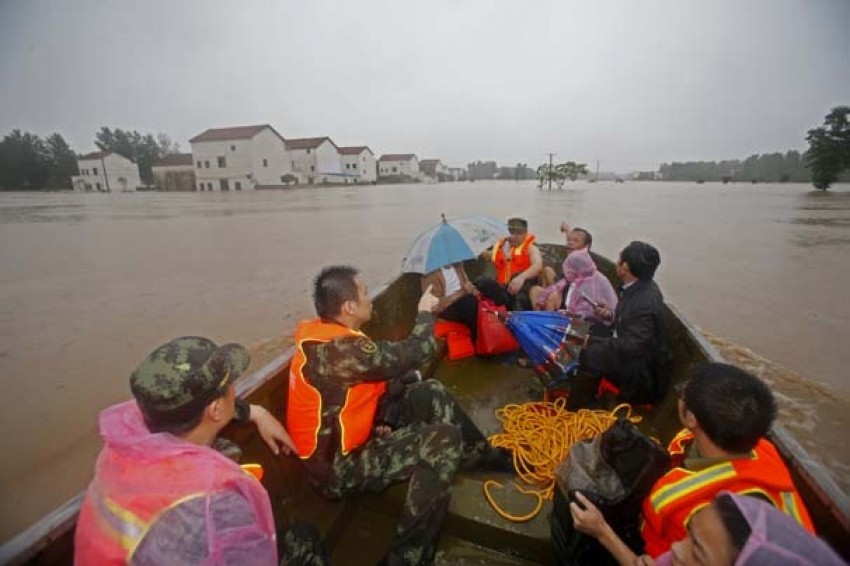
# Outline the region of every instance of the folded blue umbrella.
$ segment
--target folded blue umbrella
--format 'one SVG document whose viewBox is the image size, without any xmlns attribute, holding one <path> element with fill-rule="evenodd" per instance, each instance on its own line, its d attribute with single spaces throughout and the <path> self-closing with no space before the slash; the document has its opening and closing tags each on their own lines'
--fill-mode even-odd
<svg viewBox="0 0 850 566">
<path fill-rule="evenodd" d="M 575 326 L 586 326 L 585 322 L 579 319 L 573 319 L 560 312 L 542 311 L 515 311 L 504 314 L 504 322 L 531 361 L 533 369 L 550 385 L 567 379 L 573 375 L 578 367 L 578 358 L 579 348 L 573 339 L 581 339 L 581 333 L 575 330 Z"/>
</svg>

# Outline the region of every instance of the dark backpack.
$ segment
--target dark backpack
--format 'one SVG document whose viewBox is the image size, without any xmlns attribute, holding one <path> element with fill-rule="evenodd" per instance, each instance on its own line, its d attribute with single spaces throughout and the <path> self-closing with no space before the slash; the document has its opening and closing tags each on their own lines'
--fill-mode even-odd
<svg viewBox="0 0 850 566">
<path fill-rule="evenodd" d="M 642 504 L 654 484 L 670 468 L 670 457 L 664 448 L 641 432 L 636 426 L 626 419 L 618 419 L 610 428 L 594 439 L 580 442 L 572 447 L 570 453 L 557 469 L 558 486 L 555 492 L 552 525 L 552 539 L 558 564 L 616 564 L 616 562 L 598 541 L 575 530 L 569 508 L 570 497 L 578 489 L 598 507 L 616 533 L 638 555 L 643 553 L 643 541 L 640 535 L 639 523 Z"/>
</svg>

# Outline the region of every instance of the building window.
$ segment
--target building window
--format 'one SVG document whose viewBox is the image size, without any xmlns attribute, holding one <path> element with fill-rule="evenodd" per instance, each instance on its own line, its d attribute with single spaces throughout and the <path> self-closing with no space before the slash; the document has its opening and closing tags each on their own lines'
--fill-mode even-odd
<svg viewBox="0 0 850 566">
<path fill-rule="evenodd" d="M 97 168 L 93 168 L 93 175 L 98 175 L 98 170 Z"/>
<path fill-rule="evenodd" d="M 97 191 L 101 191 L 101 185 L 98 181 L 98 183 L 96 183 L 96 189 Z"/>
<path fill-rule="evenodd" d="M 204 161 L 205 168 L 209 169 L 209 161 L 207 160 Z"/>
<path fill-rule="evenodd" d="M 236 150 L 235 145 L 231 145 L 230 147 L 231 151 L 235 151 Z"/>
<path fill-rule="evenodd" d="M 238 191 L 242 190 L 241 183 L 242 182 L 236 181 L 234 184 L 235 191 L 236 190 Z"/>
<path fill-rule="evenodd" d="M 309 148 L 307 150 L 306 148 L 306 153 L 309 155 L 311 151 Z"/>
<path fill-rule="evenodd" d="M 313 172 L 315 171 L 315 166 L 311 165 L 310 169 L 312 173 Z"/>
<path fill-rule="evenodd" d="M 225 157 L 218 157 L 217 159 L 218 167 L 221 168 L 225 168 L 226 166 L 226 162 Z"/>
<path fill-rule="evenodd" d="M 393 173 L 397 172 L 397 167 L 392 167 L 392 171 Z"/>
<path fill-rule="evenodd" d="M 213 185 L 212 183 L 208 183 L 207 185 L 208 191 L 213 191 Z"/>
<path fill-rule="evenodd" d="M 199 185 L 199 189 L 200 191 L 204 191 L 204 184 L 201 182 L 199 182 L 198 185 Z"/>
<path fill-rule="evenodd" d="M 202 163 L 199 159 L 197 162 L 197 168 L 200 169 L 202 168 Z"/>
<path fill-rule="evenodd" d="M 263 167 L 268 167 L 268 161 L 265 157 L 263 160 Z"/>
</svg>

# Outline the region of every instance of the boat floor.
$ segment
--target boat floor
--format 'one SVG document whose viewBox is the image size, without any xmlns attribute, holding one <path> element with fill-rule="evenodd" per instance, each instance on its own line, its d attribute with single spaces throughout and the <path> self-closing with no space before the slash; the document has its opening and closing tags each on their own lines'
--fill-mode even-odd
<svg viewBox="0 0 850 566">
<path fill-rule="evenodd" d="M 452 500 L 437 551 L 437 564 L 520 564 L 553 563 L 549 534 L 551 503 L 546 502 L 541 511 L 534 519 L 520 524 L 500 517 L 488 503 L 483 492 L 483 482 L 493 478 L 508 488 L 495 494 L 503 508 L 519 516 L 530 512 L 538 502 L 534 497 L 516 492 L 511 484 L 515 476 L 504 473 L 466 472 L 458 475 L 452 488 Z M 298 519 L 322 523 L 317 524 L 330 550 L 332 564 L 376 563 L 384 556 L 394 535 L 407 487 L 403 482 L 380 494 L 364 494 L 341 503 L 327 502 L 311 497 L 305 508 L 301 506 Z M 445 361 L 439 365 L 435 377 L 444 383 L 484 433 L 488 436 L 501 431 L 501 424 L 495 417 L 496 409 L 510 403 L 520 403 L 539 398 L 541 390 L 538 382 L 531 371 L 515 365 L 511 357 L 504 358 Z"/>
</svg>

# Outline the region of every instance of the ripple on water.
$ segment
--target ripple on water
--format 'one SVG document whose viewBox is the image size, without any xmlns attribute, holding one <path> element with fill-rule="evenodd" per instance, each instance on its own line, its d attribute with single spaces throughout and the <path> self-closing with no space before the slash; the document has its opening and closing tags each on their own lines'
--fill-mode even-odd
<svg viewBox="0 0 850 566">
<path fill-rule="evenodd" d="M 814 460 L 820 462 L 844 493 L 850 493 L 850 446 L 845 429 L 835 423 L 841 423 L 850 410 L 850 398 L 822 384 L 814 382 L 782 365 L 767 359 L 747 348 L 710 333 L 701 331 L 728 362 L 747 370 L 763 379 L 773 387 L 779 406 L 779 420 L 794 437 L 809 453 Z"/>
</svg>

